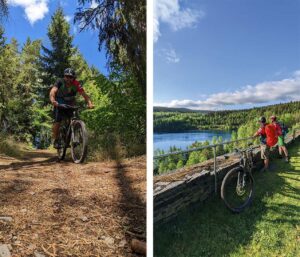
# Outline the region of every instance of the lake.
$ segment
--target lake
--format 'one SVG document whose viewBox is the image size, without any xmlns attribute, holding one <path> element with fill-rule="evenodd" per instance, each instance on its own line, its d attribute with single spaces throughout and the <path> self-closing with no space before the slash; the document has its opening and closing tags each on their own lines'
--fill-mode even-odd
<svg viewBox="0 0 300 257">
<path fill-rule="evenodd" d="M 231 136 L 231 131 L 204 130 L 206 131 L 195 131 L 179 133 L 154 133 L 154 151 L 158 149 L 166 151 L 168 151 L 171 146 L 175 146 L 184 150 L 190 145 L 196 141 L 201 142 L 203 142 L 207 140 L 211 142 L 214 136 L 218 136 L 216 137 L 222 136 L 224 142 L 226 139 L 226 141 L 230 140 Z"/>
</svg>

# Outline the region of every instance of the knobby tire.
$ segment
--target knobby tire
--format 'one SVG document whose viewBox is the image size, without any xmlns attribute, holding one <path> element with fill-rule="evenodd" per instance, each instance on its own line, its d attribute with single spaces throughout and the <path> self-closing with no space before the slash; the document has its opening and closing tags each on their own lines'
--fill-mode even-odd
<svg viewBox="0 0 300 257">
<path fill-rule="evenodd" d="M 82 147 L 80 156 L 77 156 L 75 148 L 79 146 L 77 145 L 76 147 L 76 142 L 73 142 L 74 136 L 73 134 L 71 137 L 71 152 L 72 158 L 74 163 L 83 163 L 87 155 L 87 148 L 88 140 L 87 131 L 85 125 L 83 121 L 77 120 L 79 121 L 75 121 L 73 125 L 74 133 L 76 136 L 76 133 L 79 133 L 81 137 L 82 142 L 80 143 L 81 149 Z"/>
</svg>

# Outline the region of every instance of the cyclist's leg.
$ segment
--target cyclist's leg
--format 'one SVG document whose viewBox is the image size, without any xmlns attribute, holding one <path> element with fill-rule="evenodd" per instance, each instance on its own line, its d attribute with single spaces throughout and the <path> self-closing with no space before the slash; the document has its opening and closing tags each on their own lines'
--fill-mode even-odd
<svg viewBox="0 0 300 257">
<path fill-rule="evenodd" d="M 287 149 L 285 145 L 284 146 L 283 144 L 282 149 L 285 155 L 285 161 L 288 162 L 289 160 L 288 150 Z"/>
<path fill-rule="evenodd" d="M 283 142 L 283 138 L 284 137 L 280 136 L 278 138 L 278 145 L 279 155 L 282 156 L 283 149 L 284 143 Z"/>
<path fill-rule="evenodd" d="M 54 122 L 52 128 L 52 134 L 54 147 L 56 148 L 60 147 L 58 145 L 58 138 L 59 134 L 60 124 L 62 120 L 62 117 L 61 110 L 57 109 L 59 108 L 54 108 Z"/>
<path fill-rule="evenodd" d="M 52 128 L 52 133 L 53 139 L 54 141 L 58 139 L 60 124 L 60 122 L 54 122 Z"/>
<path fill-rule="evenodd" d="M 269 154 L 270 150 L 268 146 L 266 145 L 261 145 L 261 157 L 264 161 L 264 166 L 262 170 L 263 171 L 264 171 L 268 170 L 269 166 Z"/>
</svg>

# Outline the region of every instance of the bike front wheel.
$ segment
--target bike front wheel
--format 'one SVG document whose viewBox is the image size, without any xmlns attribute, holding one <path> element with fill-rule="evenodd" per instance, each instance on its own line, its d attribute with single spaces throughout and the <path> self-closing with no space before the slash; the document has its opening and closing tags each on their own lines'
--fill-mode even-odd
<svg viewBox="0 0 300 257">
<path fill-rule="evenodd" d="M 245 172 L 240 166 L 229 171 L 224 178 L 222 182 L 221 191 L 221 196 L 227 208 L 229 208 L 232 212 L 237 213 L 241 212 L 243 210 L 250 204 L 253 197 L 254 189 L 254 182 L 253 177 L 250 172 Z"/>
<path fill-rule="evenodd" d="M 87 142 L 88 140 L 87 133 L 84 122 L 80 121 L 75 121 L 73 124 L 73 132 L 71 138 L 71 155 L 74 162 L 75 163 L 80 163 L 84 162 L 85 159 L 87 154 Z"/>
<path fill-rule="evenodd" d="M 57 150 L 57 154 L 59 161 L 64 160 L 66 153 L 67 148 L 66 147 L 65 138 L 65 134 L 63 128 L 61 128 L 59 134 L 58 140 L 59 148 Z"/>
</svg>

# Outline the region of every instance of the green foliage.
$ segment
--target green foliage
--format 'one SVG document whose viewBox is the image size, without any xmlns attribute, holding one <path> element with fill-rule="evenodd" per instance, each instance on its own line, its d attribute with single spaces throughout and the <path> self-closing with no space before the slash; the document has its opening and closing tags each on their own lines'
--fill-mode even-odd
<svg viewBox="0 0 300 257">
<path fill-rule="evenodd" d="M 124 156 L 140 155 L 145 153 L 146 125 L 146 106 L 144 93 L 145 83 L 141 85 L 141 77 L 145 76 L 145 53 L 145 44 L 141 46 L 145 33 L 137 38 L 136 45 L 124 45 L 125 41 L 135 43 L 130 36 L 137 36 L 135 33 L 124 35 L 122 43 L 115 41 L 114 45 L 120 49 L 111 48 L 109 63 L 111 72 L 108 77 L 103 76 L 94 66 L 90 67 L 78 49 L 73 46 L 73 38 L 70 34 L 70 24 L 65 20 L 62 8 L 58 8 L 51 20 L 48 29 L 49 46 L 42 45 L 40 40 L 31 41 L 30 37 L 20 49 L 17 41 L 13 38 L 9 44 L 4 35 L 4 29 L 0 26 L 0 120 L 1 130 L 13 135 L 19 140 L 31 143 L 41 148 L 45 148 L 49 146 L 51 139 L 52 107 L 49 103 L 49 90 L 57 78 L 61 78 L 65 68 L 70 67 L 75 69 L 77 76 L 96 108 L 92 110 L 86 110 L 82 112 L 82 119 L 87 123 L 90 139 L 89 149 L 90 157 L 96 159 L 117 158 Z M 141 6 L 142 1 L 135 6 L 130 3 L 126 3 L 122 11 L 127 10 L 123 14 L 126 19 L 129 32 L 133 29 L 133 22 L 137 17 L 127 17 L 129 5 L 134 12 Z M 85 106 L 84 98 L 78 96 L 78 103 L 81 107 Z M 137 56 L 130 50 L 139 49 Z M 144 24 L 140 23 L 135 28 L 139 28 Z M 144 70 L 137 71 L 135 66 Z M 141 61 L 133 63 L 134 60 Z"/>
<path fill-rule="evenodd" d="M 280 121 L 284 122 L 289 128 L 296 128 L 300 128 L 300 102 L 291 102 L 289 103 L 276 105 L 239 111 L 224 111 L 204 114 L 192 112 L 185 113 L 181 112 L 155 112 L 154 123 L 161 129 L 167 129 L 179 131 L 189 126 L 195 128 L 200 120 L 202 125 L 205 124 L 205 128 L 222 128 L 222 122 L 224 122 L 224 127 L 233 127 L 239 124 L 236 130 L 233 130 L 231 136 L 231 141 L 252 137 L 259 127 L 258 118 L 261 116 L 269 117 L 272 115 L 276 115 Z M 202 147 L 210 144 L 212 145 L 216 145 L 216 156 L 231 152 L 236 148 L 246 148 L 249 142 L 245 140 L 233 143 L 222 145 L 217 145 L 223 142 L 223 137 L 214 137 L 211 142 L 195 142 L 187 148 L 189 149 Z M 213 151 L 211 147 L 197 151 L 195 151 L 185 155 L 181 160 L 180 167 L 191 166 L 213 158 Z M 177 157 L 173 159 L 169 157 L 168 158 L 157 160 L 154 169 L 154 174 L 161 174 L 165 172 L 170 171 L 169 166 L 173 170 L 175 165 L 177 168 L 178 159 L 180 155 L 176 155 Z M 158 150 L 153 155 L 161 155 L 162 151 Z M 259 138 L 251 141 L 255 144 L 259 143 Z M 184 121 L 185 125 L 177 127 L 177 124 Z M 182 151 L 182 149 L 175 149 L 178 151 Z M 174 152 L 171 148 L 169 152 Z M 227 116 L 223 115 L 227 112 Z M 243 120 L 239 120 L 242 116 Z M 212 122 L 211 126 L 208 122 Z M 289 132 L 293 133 L 292 129 Z"/>
<path fill-rule="evenodd" d="M 58 8 L 52 17 L 50 25 L 49 25 L 47 34 L 51 44 L 51 48 L 47 48 L 46 46 L 42 45 L 43 54 L 40 58 L 40 69 L 43 81 L 43 85 L 40 89 L 40 95 L 44 97 L 43 102 L 48 104 L 49 87 L 53 85 L 57 78 L 63 78 L 63 73 L 66 68 L 71 67 L 71 59 L 75 51 L 72 41 L 73 41 L 73 36 L 70 35 L 70 27 L 69 23 L 65 20 L 64 15 L 62 8 Z"/>
<path fill-rule="evenodd" d="M 102 135 L 114 134 L 119 135 L 120 144 L 128 150 L 128 155 L 132 155 L 145 152 L 146 116 L 146 107 L 145 102 L 141 94 L 140 94 L 134 77 L 129 74 L 113 72 L 109 79 L 102 75 L 99 75 L 95 77 L 93 82 L 96 88 L 90 88 L 90 91 L 98 89 L 98 96 L 93 99 L 97 106 L 95 110 L 83 112 L 82 116 L 89 128 Z"/>
<path fill-rule="evenodd" d="M 146 0 L 140 0 L 123 1 L 119 0 L 78 0 L 79 5 L 82 6 L 75 15 L 75 21 L 78 22 L 83 29 L 88 28 L 97 29 L 99 33 L 99 50 L 103 46 L 105 46 L 108 58 L 108 62 L 111 69 L 113 72 L 116 63 L 121 66 L 124 70 L 134 76 L 141 94 L 145 100 L 146 94 Z M 94 8 L 83 8 L 86 3 L 92 4 L 92 2 L 98 5 Z"/>
<path fill-rule="evenodd" d="M 247 123 L 251 121 L 251 127 L 256 126 L 258 118 L 264 115 L 267 119 L 272 115 L 276 115 L 289 126 L 300 120 L 300 101 L 286 103 L 245 110 L 223 111 L 216 111 L 204 113 L 202 112 L 183 112 L 185 111 L 177 112 L 154 112 L 154 132 L 181 132 L 191 130 L 220 129 L 218 130 L 236 130 Z M 239 133 L 243 133 L 249 135 L 253 129 L 248 127 Z"/>
<path fill-rule="evenodd" d="M 17 158 L 22 158 L 23 154 L 21 145 L 12 138 L 12 137 L 5 133 L 0 133 L 0 153 L 9 156 Z"/>
</svg>

